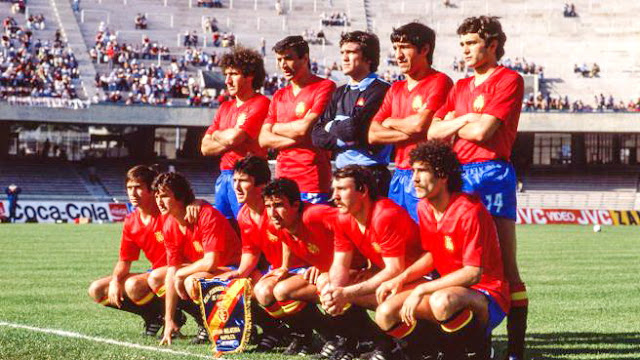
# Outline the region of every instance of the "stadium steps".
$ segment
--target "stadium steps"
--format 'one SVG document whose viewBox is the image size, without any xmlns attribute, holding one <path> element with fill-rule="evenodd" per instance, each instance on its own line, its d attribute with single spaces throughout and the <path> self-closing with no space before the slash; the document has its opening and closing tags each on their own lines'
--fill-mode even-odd
<svg viewBox="0 0 640 360">
<path fill-rule="evenodd" d="M 0 162 L 0 184 L 10 184 L 14 183 L 22 188 L 21 198 L 26 199 L 65 199 L 69 200 L 78 199 L 89 199 L 94 200 L 93 196 L 83 185 L 83 181 L 72 165 L 67 162 L 54 159 L 11 159 Z"/>
<path fill-rule="evenodd" d="M 638 194 L 634 192 L 596 191 L 524 191 L 526 192 L 517 194 L 518 204 L 518 208 L 540 208 L 563 209 L 583 209 L 606 210 L 640 210 L 640 203 Z"/>
</svg>

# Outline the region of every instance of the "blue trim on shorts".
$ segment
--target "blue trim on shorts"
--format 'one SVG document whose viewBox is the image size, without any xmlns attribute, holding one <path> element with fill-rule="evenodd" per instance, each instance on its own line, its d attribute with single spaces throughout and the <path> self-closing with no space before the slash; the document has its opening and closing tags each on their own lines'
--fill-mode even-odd
<svg viewBox="0 0 640 360">
<path fill-rule="evenodd" d="M 466 164 L 462 165 L 462 172 L 463 184 L 462 191 L 479 197 L 492 216 L 508 218 L 516 221 L 517 203 L 516 191 L 517 181 L 515 171 L 511 163 L 501 160 L 491 160 L 483 162 Z"/>
<path fill-rule="evenodd" d="M 412 179 L 413 170 L 409 169 L 396 169 L 394 172 L 390 182 L 388 196 L 393 201 L 407 210 L 412 219 L 417 223 L 418 222 L 417 205 L 420 199 L 417 197 L 414 185 Z"/>
<path fill-rule="evenodd" d="M 236 219 L 241 206 L 238 202 L 233 187 L 233 170 L 222 170 L 215 183 L 215 202 L 214 207 L 224 215 L 228 219 Z"/>
<path fill-rule="evenodd" d="M 325 193 L 319 193 L 301 192 L 301 199 L 302 201 L 314 204 L 328 204 L 329 202 L 330 198 L 329 194 Z"/>
<path fill-rule="evenodd" d="M 473 289 L 483 294 L 487 298 L 488 302 L 488 321 L 486 331 L 487 336 L 491 335 L 492 330 L 496 328 L 504 319 L 506 317 L 506 313 L 505 313 L 492 295 L 490 295 L 488 291 L 483 289 Z"/>
<path fill-rule="evenodd" d="M 294 275 L 303 275 L 304 273 L 310 266 L 305 266 L 307 267 L 300 267 L 292 268 L 288 270 L 288 273 Z M 262 275 L 264 275 L 273 270 L 273 269 L 272 265 L 269 265 L 268 269 L 265 271 L 261 271 Z"/>
</svg>

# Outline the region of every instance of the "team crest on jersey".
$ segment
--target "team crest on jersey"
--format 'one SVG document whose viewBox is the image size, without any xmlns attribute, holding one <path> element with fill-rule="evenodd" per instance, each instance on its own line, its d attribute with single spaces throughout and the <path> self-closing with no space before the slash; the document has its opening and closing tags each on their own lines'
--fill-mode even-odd
<svg viewBox="0 0 640 360">
<path fill-rule="evenodd" d="M 380 253 L 381 253 L 381 247 L 377 242 L 373 242 L 372 245 L 373 248 L 375 252 Z"/>
<path fill-rule="evenodd" d="M 365 103 L 365 99 L 362 97 L 361 97 L 357 100 L 356 105 L 356 106 L 363 107 Z"/>
<path fill-rule="evenodd" d="M 412 110 L 417 112 L 418 111 L 422 108 L 423 104 L 423 101 L 421 96 L 417 95 L 413 98 L 412 105 Z"/>
<path fill-rule="evenodd" d="M 201 253 L 203 252 L 203 248 L 201 243 L 197 241 L 193 241 L 193 246 L 196 251 L 196 252 Z"/>
<path fill-rule="evenodd" d="M 154 233 L 156 241 L 160 243 L 162 243 L 164 242 L 164 238 L 162 232 L 158 231 Z"/>
<path fill-rule="evenodd" d="M 319 249 L 317 245 L 312 243 L 308 243 L 307 246 L 307 250 L 312 254 L 317 254 L 319 251 Z"/>
<path fill-rule="evenodd" d="M 483 109 L 485 104 L 485 100 L 483 95 L 478 95 L 480 96 L 476 97 L 473 103 L 473 111 L 476 112 L 481 112 Z"/>
<path fill-rule="evenodd" d="M 237 117 L 236 122 L 236 127 L 240 127 L 244 125 L 247 119 L 247 114 L 243 112 Z"/>
<path fill-rule="evenodd" d="M 271 242 L 278 242 L 279 240 L 278 236 L 277 236 L 269 231 L 267 231 L 268 240 Z"/>
<path fill-rule="evenodd" d="M 445 247 L 449 252 L 453 252 L 454 250 L 454 246 L 452 238 L 449 236 L 444 236 L 444 245 Z"/>
<path fill-rule="evenodd" d="M 296 116 L 301 117 L 304 115 L 305 115 L 306 109 L 307 111 L 306 105 L 304 102 L 300 102 L 296 105 L 295 112 Z"/>
</svg>

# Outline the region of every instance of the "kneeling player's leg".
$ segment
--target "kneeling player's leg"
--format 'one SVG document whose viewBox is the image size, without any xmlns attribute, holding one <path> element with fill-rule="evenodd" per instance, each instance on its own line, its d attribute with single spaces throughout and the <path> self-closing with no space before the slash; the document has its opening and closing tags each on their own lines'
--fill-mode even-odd
<svg viewBox="0 0 640 360">
<path fill-rule="evenodd" d="M 259 279 L 254 286 L 253 295 L 256 301 L 252 303 L 252 314 L 254 315 L 255 323 L 262 328 L 262 334 L 259 340 L 255 351 L 259 352 L 270 351 L 274 349 L 281 342 L 288 331 L 281 321 L 286 314 L 273 294 L 273 290 L 278 282 L 278 278 L 268 274 Z"/>
<path fill-rule="evenodd" d="M 158 298 L 164 299 L 166 291 L 165 284 L 165 280 L 167 269 L 166 265 L 162 267 L 158 268 L 151 271 L 147 279 L 148 284 L 150 289 L 155 293 Z"/>
<path fill-rule="evenodd" d="M 411 358 L 418 358 L 431 356 L 436 358 L 441 346 L 441 338 L 439 329 L 430 307 L 429 302 L 429 295 L 424 297 L 416 310 L 416 323 L 408 325 L 402 322 L 400 314 L 404 302 L 414 288 L 423 282 L 410 283 L 406 286 L 404 291 L 386 299 L 383 303 L 378 306 L 375 317 L 377 325 L 389 335 L 397 339 L 403 339 L 407 345 L 407 351 Z"/>
<path fill-rule="evenodd" d="M 508 351 L 509 355 L 516 359 L 523 359 L 524 355 L 525 337 L 527 324 L 528 306 L 528 298 L 526 288 L 520 276 L 517 263 L 516 229 L 514 220 L 500 217 L 494 217 L 502 252 L 505 276 L 510 285 L 511 299 L 511 306 L 507 321 L 508 341 Z"/>
<path fill-rule="evenodd" d="M 132 307 L 136 307 L 142 317 L 145 321 L 145 329 L 144 334 L 148 336 L 155 336 L 163 325 L 163 318 L 164 302 L 154 294 L 148 284 L 149 273 L 142 273 L 128 278 L 125 282 L 125 291 L 127 296 L 125 300 L 126 306 L 132 305 Z M 131 304 L 127 303 L 131 300 Z"/>
<path fill-rule="evenodd" d="M 488 359 L 490 350 L 489 343 L 490 339 L 487 330 L 489 315 L 489 300 L 484 294 L 472 289 L 461 287 L 452 287 L 437 291 L 430 296 L 429 303 L 433 315 L 440 325 L 444 333 L 446 358 L 458 359 L 473 353 L 476 359 Z M 467 346 L 460 346 L 462 344 Z"/>
<path fill-rule="evenodd" d="M 88 289 L 88 295 L 97 303 L 104 305 L 108 305 L 109 301 L 108 300 L 108 294 L 109 284 L 112 278 L 111 275 L 103 278 L 98 279 L 92 282 Z"/>
</svg>

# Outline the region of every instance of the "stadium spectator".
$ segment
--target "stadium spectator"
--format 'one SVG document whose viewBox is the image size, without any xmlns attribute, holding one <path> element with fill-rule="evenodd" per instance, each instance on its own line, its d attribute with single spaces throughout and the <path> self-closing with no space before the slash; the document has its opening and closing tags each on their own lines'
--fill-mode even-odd
<svg viewBox="0 0 640 360">
<path fill-rule="evenodd" d="M 320 15 L 321 19 L 321 26 L 349 26 L 350 22 L 348 17 L 346 13 L 335 12 L 329 15 L 324 12 Z"/>
<path fill-rule="evenodd" d="M 214 8 L 222 8 L 223 6 L 221 0 L 198 0 L 197 2 L 197 6 L 199 7 Z"/>
<path fill-rule="evenodd" d="M 282 0 L 276 0 L 274 5 L 275 9 L 277 15 L 283 15 L 284 13 L 283 5 L 282 4 Z"/>
<path fill-rule="evenodd" d="M 564 9 L 563 13 L 564 17 L 577 17 L 578 15 L 576 11 L 576 8 L 574 3 L 565 3 L 564 5 Z"/>
<path fill-rule="evenodd" d="M 134 21 L 135 25 L 135 29 L 147 29 L 147 19 L 145 14 L 139 13 L 138 13 L 135 18 Z"/>
<path fill-rule="evenodd" d="M 14 184 L 12 184 L 5 188 L 5 193 L 7 197 L 9 209 L 9 214 L 8 218 L 11 223 L 14 223 L 16 220 L 16 212 L 18 204 L 19 196 L 23 189 Z"/>
<path fill-rule="evenodd" d="M 43 14 L 38 14 L 40 15 L 29 15 L 25 23 L 26 28 L 30 30 L 44 30 L 45 28 L 45 18 Z"/>
<path fill-rule="evenodd" d="M 207 16 L 202 18 L 202 27 L 203 33 L 207 34 L 209 33 L 216 32 L 220 29 L 218 29 L 217 20 L 215 17 L 211 17 Z"/>
</svg>

